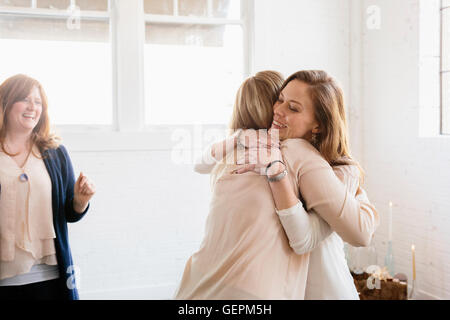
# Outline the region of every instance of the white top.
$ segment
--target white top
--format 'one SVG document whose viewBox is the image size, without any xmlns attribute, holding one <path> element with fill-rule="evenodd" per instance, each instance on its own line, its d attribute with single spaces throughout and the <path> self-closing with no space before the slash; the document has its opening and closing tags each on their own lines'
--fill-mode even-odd
<svg viewBox="0 0 450 320">
<path fill-rule="evenodd" d="M 48 265 L 44 263 L 40 263 L 42 264 L 37 264 L 33 266 L 29 272 L 15 276 L 11 278 L 0 280 L 0 286 L 14 286 L 25 285 L 40 282 L 56 279 L 60 277 L 58 267 L 57 265 Z"/>
<path fill-rule="evenodd" d="M 305 211 L 300 201 L 298 204 L 288 209 L 277 211 L 290 243 L 295 252 L 299 254 L 310 252 L 310 257 L 305 296 L 305 300 L 360 300 L 356 289 L 345 258 L 344 245 L 342 240 L 337 233 L 333 232 L 329 226 L 319 215 L 312 213 L 305 215 Z"/>
</svg>

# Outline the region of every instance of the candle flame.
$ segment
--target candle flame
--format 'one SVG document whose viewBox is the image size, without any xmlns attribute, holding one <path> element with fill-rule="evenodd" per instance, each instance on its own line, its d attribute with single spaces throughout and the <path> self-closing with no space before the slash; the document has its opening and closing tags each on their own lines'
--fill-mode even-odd
<svg viewBox="0 0 450 320">
<path fill-rule="evenodd" d="M 411 248 L 414 252 L 415 249 L 415 247 L 414 243 L 411 247 Z"/>
<path fill-rule="evenodd" d="M 390 207 L 394 206 L 393 205 L 392 201 L 390 201 L 389 204 Z"/>
</svg>

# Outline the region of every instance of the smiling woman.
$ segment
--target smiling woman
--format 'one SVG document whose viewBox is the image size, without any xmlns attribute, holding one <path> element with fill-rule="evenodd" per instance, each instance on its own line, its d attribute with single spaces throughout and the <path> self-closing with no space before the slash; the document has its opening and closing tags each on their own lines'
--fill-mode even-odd
<svg viewBox="0 0 450 320">
<path fill-rule="evenodd" d="M 308 93 L 309 86 L 305 83 L 298 80 L 293 80 L 287 84 L 280 94 L 278 99 L 274 106 L 274 117 L 273 128 L 278 129 L 281 140 L 298 137 L 303 137 L 308 140 L 311 140 L 312 136 L 320 131 L 318 123 L 315 119 L 314 114 L 313 102 Z"/>
<path fill-rule="evenodd" d="M 85 175 L 81 173 L 76 183 L 69 155 L 63 145 L 59 145 L 57 137 L 50 132 L 47 99 L 42 86 L 38 81 L 27 76 L 20 74 L 7 79 L 0 87 L 0 300 L 8 299 L 78 299 L 77 287 L 70 282 L 74 279 L 73 264 L 68 241 L 67 222 L 75 222 L 81 219 L 88 210 L 89 201 L 95 192 L 94 186 Z"/>
</svg>

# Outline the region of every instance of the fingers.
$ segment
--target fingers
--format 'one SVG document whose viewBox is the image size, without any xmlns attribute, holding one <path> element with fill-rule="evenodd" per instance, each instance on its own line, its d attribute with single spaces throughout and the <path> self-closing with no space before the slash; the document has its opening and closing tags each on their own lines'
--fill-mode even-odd
<svg viewBox="0 0 450 320">
<path fill-rule="evenodd" d="M 244 154 L 243 154 L 237 159 L 236 164 L 240 165 L 245 164 L 267 164 L 272 161 L 282 159 L 281 152 L 278 148 L 272 148 L 268 147 L 266 148 L 253 148 L 246 150 Z"/>
<path fill-rule="evenodd" d="M 256 166 L 255 164 L 248 164 L 250 165 L 245 165 L 245 166 L 234 171 L 235 174 L 242 174 L 250 171 L 254 171 Z"/>
<path fill-rule="evenodd" d="M 83 195 L 93 195 L 95 192 L 95 188 L 94 184 L 90 181 L 88 177 L 81 172 L 75 186 L 75 192 L 78 192 Z"/>
<path fill-rule="evenodd" d="M 80 184 L 80 188 L 83 189 L 86 184 L 88 180 L 88 178 L 81 173 L 80 174 L 80 179 L 81 177 Z"/>
</svg>

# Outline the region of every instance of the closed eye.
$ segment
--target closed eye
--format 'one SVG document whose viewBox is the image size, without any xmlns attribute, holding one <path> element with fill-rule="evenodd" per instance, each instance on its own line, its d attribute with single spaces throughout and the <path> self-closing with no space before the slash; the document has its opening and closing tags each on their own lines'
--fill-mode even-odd
<svg viewBox="0 0 450 320">
<path fill-rule="evenodd" d="M 294 107 L 293 106 L 289 106 L 289 109 L 294 112 L 299 112 L 299 110 L 298 110 Z"/>
</svg>

